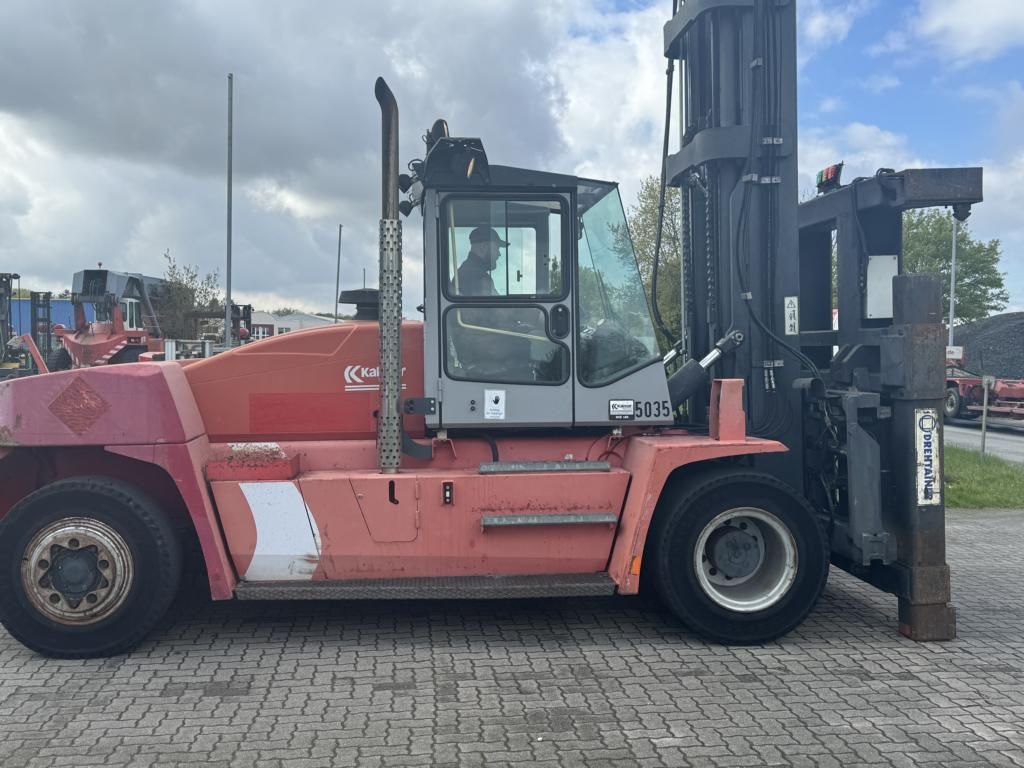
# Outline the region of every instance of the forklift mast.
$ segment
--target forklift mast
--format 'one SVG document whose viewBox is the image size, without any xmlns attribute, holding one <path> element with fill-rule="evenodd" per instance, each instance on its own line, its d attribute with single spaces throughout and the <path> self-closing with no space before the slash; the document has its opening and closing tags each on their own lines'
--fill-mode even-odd
<svg viewBox="0 0 1024 768">
<path fill-rule="evenodd" d="M 666 181 L 682 192 L 682 346 L 690 359 L 703 359 L 729 332 L 740 332 L 745 342 L 718 361 L 715 376 L 744 379 L 748 433 L 777 440 L 789 447 L 786 454 L 753 458 L 756 466 L 800 490 L 814 504 L 829 535 L 833 563 L 899 597 L 900 631 L 918 640 L 955 637 L 955 614 L 949 603 L 942 476 L 943 333 L 940 284 L 935 276 L 903 274 L 902 213 L 909 208 L 948 205 L 963 219 L 982 197 L 981 168 L 883 171 L 842 187 L 838 167 L 831 169 L 816 198 L 798 206 L 796 12 L 795 0 L 686 0 L 664 28 L 665 56 L 680 63 L 681 150 L 666 158 Z M 706 389 L 687 403 L 691 421 L 708 422 Z"/>
<path fill-rule="evenodd" d="M 763 466 L 796 489 L 803 485 L 802 396 L 793 384 L 805 375 L 793 343 L 800 326 L 787 325 L 785 306 L 800 303 L 797 212 L 796 40 L 795 3 L 754 0 L 731 2 L 693 0 L 684 3 L 665 28 L 665 55 L 685 63 L 680 80 L 682 110 L 680 151 L 666 159 L 666 183 L 680 188 L 682 203 L 682 342 L 689 357 L 700 361 L 725 337 L 737 331 L 745 342 L 717 363 L 715 377 L 744 379 L 748 433 L 782 441 L 791 452 Z M 691 422 L 707 423 L 708 391 L 705 386 L 687 404 Z"/>
<path fill-rule="evenodd" d="M 52 351 L 52 325 L 52 293 L 32 291 L 30 295 L 31 338 L 44 359 L 48 357 Z"/>
<path fill-rule="evenodd" d="M 21 277 L 13 273 L 0 273 L 0 363 L 6 362 L 9 352 L 8 345 L 14 335 L 14 326 L 12 318 L 12 299 L 14 292 L 13 283 Z"/>
</svg>

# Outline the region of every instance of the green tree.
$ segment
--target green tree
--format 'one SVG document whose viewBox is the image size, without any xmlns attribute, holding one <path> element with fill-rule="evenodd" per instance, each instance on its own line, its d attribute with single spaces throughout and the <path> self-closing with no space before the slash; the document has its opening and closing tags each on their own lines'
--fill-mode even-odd
<svg viewBox="0 0 1024 768">
<path fill-rule="evenodd" d="M 164 283 L 156 303 L 156 307 L 162 332 L 166 338 L 191 338 L 195 333 L 195 323 L 187 314 L 195 310 L 210 311 L 222 310 L 224 299 L 220 292 L 218 272 L 214 272 L 201 276 L 196 265 L 179 265 L 168 250 L 164 255 L 167 266 L 163 277 Z"/>
<path fill-rule="evenodd" d="M 293 315 L 301 312 L 302 311 L 294 307 L 284 306 L 273 310 L 271 314 L 278 316 Z M 330 317 L 333 317 L 333 313 L 331 313 Z"/>
<path fill-rule="evenodd" d="M 658 279 L 658 305 L 663 321 L 674 334 L 678 335 L 681 328 L 681 198 L 679 189 L 670 187 L 666 190 L 666 198 Z M 626 214 L 644 287 L 649 301 L 656 243 L 660 186 L 660 178 L 652 175 L 643 179 L 634 205 L 629 206 Z M 658 338 L 664 352 L 668 347 L 668 340 L 659 331 Z"/>
<path fill-rule="evenodd" d="M 957 241 L 957 263 L 955 320 L 957 324 L 978 320 L 1005 308 L 1009 297 L 1004 285 L 1004 274 L 999 271 L 1000 240 L 986 242 L 972 238 L 966 223 L 960 223 Z M 943 307 L 948 322 L 949 293 L 952 241 L 952 227 L 948 213 L 939 209 L 909 210 L 904 216 L 903 243 L 905 270 L 912 273 L 929 273 L 941 275 L 943 286 Z"/>
</svg>

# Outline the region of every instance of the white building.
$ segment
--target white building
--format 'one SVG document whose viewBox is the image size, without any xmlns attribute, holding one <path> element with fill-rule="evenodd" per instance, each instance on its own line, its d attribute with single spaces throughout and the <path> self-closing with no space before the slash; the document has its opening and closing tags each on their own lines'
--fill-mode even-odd
<svg viewBox="0 0 1024 768">
<path fill-rule="evenodd" d="M 333 324 L 333 318 L 324 317 L 305 312 L 298 312 L 285 315 L 276 315 L 269 312 L 254 310 L 252 314 L 252 336 L 253 340 L 298 330 Z"/>
</svg>

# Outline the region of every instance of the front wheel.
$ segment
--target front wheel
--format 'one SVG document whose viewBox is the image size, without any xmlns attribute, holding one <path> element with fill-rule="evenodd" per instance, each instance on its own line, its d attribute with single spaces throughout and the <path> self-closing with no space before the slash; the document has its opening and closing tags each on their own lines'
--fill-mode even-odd
<svg viewBox="0 0 1024 768">
<path fill-rule="evenodd" d="M 0 621 L 15 639 L 43 655 L 64 658 L 82 658 L 113 655 L 131 649 L 157 624 L 175 595 L 181 574 L 181 553 L 178 538 L 153 501 L 133 487 L 106 478 L 86 477 L 58 481 L 38 490 L 15 505 L 0 523 Z"/>
<path fill-rule="evenodd" d="M 746 471 L 727 471 L 706 475 L 669 491 L 659 508 L 651 533 L 655 556 L 655 579 L 659 592 L 671 611 L 692 629 L 707 638 L 724 643 L 749 644 L 762 643 L 784 635 L 800 624 L 812 609 L 828 578 L 828 549 L 824 534 L 812 509 L 794 490 L 768 475 Z"/>
</svg>

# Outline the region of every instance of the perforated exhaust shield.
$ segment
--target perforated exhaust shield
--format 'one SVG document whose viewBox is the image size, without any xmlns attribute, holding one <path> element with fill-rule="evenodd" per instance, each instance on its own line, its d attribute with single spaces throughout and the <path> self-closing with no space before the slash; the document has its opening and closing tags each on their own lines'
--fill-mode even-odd
<svg viewBox="0 0 1024 768">
<path fill-rule="evenodd" d="M 380 385 L 381 403 L 378 418 L 377 450 L 379 467 L 382 473 L 396 473 L 400 466 L 402 417 L 399 409 L 401 389 L 401 346 L 402 278 L 402 235 L 401 222 L 397 219 L 381 219 L 380 224 L 379 258 L 380 262 L 379 286 L 380 294 L 380 364 L 381 368 Z"/>
<path fill-rule="evenodd" d="M 380 392 L 381 398 L 378 420 L 377 446 L 379 467 L 382 473 L 397 473 L 400 465 L 402 442 L 402 419 L 400 411 L 401 378 L 402 262 L 402 232 L 398 206 L 398 141 L 399 119 L 397 103 L 393 94 L 383 79 L 378 77 L 375 86 L 375 95 L 381 107 L 382 125 L 382 218 L 380 222 L 379 261 L 379 280 Z"/>
</svg>

